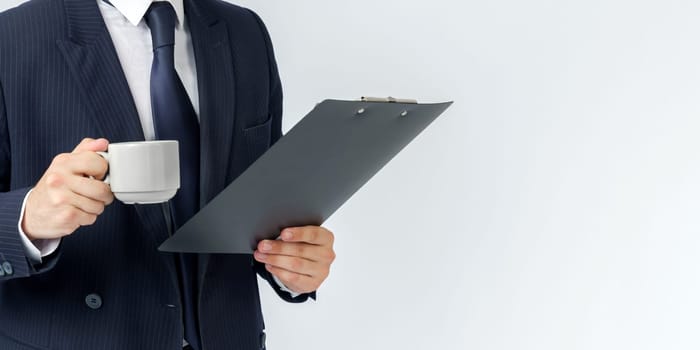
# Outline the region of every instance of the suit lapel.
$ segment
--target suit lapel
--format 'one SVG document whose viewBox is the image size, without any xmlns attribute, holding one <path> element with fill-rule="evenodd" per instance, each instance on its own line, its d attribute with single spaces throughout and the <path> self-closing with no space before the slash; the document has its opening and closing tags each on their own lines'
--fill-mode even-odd
<svg viewBox="0 0 700 350">
<path fill-rule="evenodd" d="M 200 195 L 202 207 L 218 194 L 225 187 L 234 131 L 235 93 L 233 62 L 226 23 L 217 19 L 210 9 L 206 8 L 206 2 L 193 0 L 185 0 L 186 16 L 190 30 L 195 54 L 200 102 L 201 160 L 201 174 Z M 201 289 L 209 259 L 209 255 L 200 255 L 199 264 L 199 285 Z"/>
<path fill-rule="evenodd" d="M 57 45 L 64 57 L 74 79 L 78 82 L 93 118 L 100 137 L 106 137 L 110 142 L 143 141 L 144 135 L 137 111 L 117 53 L 98 7 L 97 1 L 92 0 L 64 0 L 70 39 L 57 41 Z M 148 232 L 152 233 L 151 237 L 154 248 L 168 237 L 166 222 L 161 205 L 136 205 L 135 209 Z M 173 266 L 172 273 L 176 280 L 176 272 Z"/>
<path fill-rule="evenodd" d="M 202 207 L 219 193 L 226 185 L 226 171 L 229 161 L 234 130 L 235 98 L 235 90 L 233 64 L 226 23 L 217 19 L 205 8 L 206 2 L 189 0 L 185 2 L 186 17 L 188 21 L 195 53 L 200 103 L 201 158 L 201 179 L 200 190 Z"/>
<path fill-rule="evenodd" d="M 96 1 L 74 0 L 65 0 L 65 6 L 69 31 L 69 40 L 58 40 L 57 44 L 70 68 L 73 77 L 78 81 L 86 100 L 89 104 L 95 123 L 101 134 L 112 142 L 145 140 L 135 106 L 118 57 L 114 48 L 111 38 L 103 20 Z"/>
</svg>

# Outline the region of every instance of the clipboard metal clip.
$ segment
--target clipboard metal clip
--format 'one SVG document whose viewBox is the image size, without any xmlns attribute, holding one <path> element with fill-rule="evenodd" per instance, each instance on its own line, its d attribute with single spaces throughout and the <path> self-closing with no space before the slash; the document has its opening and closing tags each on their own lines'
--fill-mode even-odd
<svg viewBox="0 0 700 350">
<path fill-rule="evenodd" d="M 385 98 L 371 97 L 364 97 L 365 96 L 361 97 L 361 102 L 372 102 L 391 103 L 412 104 L 418 104 L 418 101 L 414 99 L 401 99 L 395 98 L 390 96 Z"/>
</svg>

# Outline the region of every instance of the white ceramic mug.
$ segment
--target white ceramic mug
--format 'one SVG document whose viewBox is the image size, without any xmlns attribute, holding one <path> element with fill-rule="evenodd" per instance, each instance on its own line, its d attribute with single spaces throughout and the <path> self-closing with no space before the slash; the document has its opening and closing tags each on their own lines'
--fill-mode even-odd
<svg viewBox="0 0 700 350">
<path fill-rule="evenodd" d="M 97 152 L 106 159 L 109 164 L 109 169 L 105 181 L 110 186 L 115 197 L 126 204 L 151 204 L 165 202 L 174 197 L 180 186 L 179 147 L 177 141 L 165 140 L 161 141 L 150 141 L 115 143 L 109 144 L 107 152 Z"/>
</svg>

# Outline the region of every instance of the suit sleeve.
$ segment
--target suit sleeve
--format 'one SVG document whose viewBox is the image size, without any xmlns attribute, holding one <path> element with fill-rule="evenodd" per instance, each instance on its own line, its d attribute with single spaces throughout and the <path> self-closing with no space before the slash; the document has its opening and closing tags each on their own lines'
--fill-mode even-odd
<svg viewBox="0 0 700 350">
<path fill-rule="evenodd" d="M 44 259 L 44 264 L 35 265 L 29 262 L 19 231 L 19 222 L 23 200 L 31 188 L 11 189 L 11 169 L 10 137 L 4 95 L 1 81 L 0 84 L 0 269 L 0 283 L 16 278 L 26 277 L 44 272 L 52 268 L 56 263 L 58 252 Z"/>
<path fill-rule="evenodd" d="M 271 144 L 277 142 L 282 136 L 282 108 L 283 102 L 282 88 L 277 66 L 271 41 L 269 34 L 264 24 L 258 15 L 251 11 L 262 31 L 263 32 L 268 56 L 268 64 L 270 68 L 270 100 L 269 111 L 272 118 L 271 133 Z M 258 274 L 267 281 L 274 290 L 283 300 L 293 303 L 298 303 L 307 301 L 309 297 L 316 300 L 316 292 L 301 294 L 293 298 L 290 293 L 283 290 L 274 280 L 270 272 L 266 270 L 264 265 L 255 261 L 255 268 Z"/>
</svg>

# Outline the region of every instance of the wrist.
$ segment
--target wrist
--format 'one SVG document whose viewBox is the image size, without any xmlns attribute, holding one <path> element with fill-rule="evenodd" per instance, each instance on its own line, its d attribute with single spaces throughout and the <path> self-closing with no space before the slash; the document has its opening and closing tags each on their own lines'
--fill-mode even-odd
<svg viewBox="0 0 700 350">
<path fill-rule="evenodd" d="M 29 223 L 28 215 L 27 214 L 29 209 L 32 196 L 33 189 L 27 193 L 24 203 L 21 208 L 20 217 L 20 230 L 31 242 L 39 238 L 32 234 L 33 229 Z"/>
<path fill-rule="evenodd" d="M 26 219 L 24 219 L 23 221 L 22 219 L 21 227 L 22 231 L 25 235 L 30 241 L 34 241 L 38 239 L 38 238 L 31 234 L 31 231 L 26 224 Z"/>
</svg>

